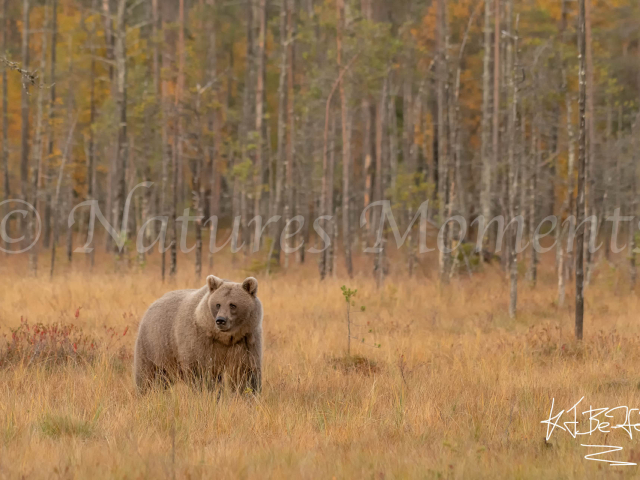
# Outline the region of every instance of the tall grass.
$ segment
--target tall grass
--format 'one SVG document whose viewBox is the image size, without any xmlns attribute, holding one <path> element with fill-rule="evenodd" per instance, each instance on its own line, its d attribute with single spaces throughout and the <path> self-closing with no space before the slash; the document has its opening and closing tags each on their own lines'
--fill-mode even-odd
<svg viewBox="0 0 640 480">
<path fill-rule="evenodd" d="M 640 458 L 640 445 L 622 431 L 575 439 L 559 431 L 546 443 L 546 427 L 539 422 L 548 418 L 551 401 L 566 410 L 585 395 L 586 406 L 640 406 L 640 342 L 639 303 L 635 292 L 628 292 L 623 270 L 603 270 L 595 276 L 588 291 L 584 343 L 574 343 L 572 306 L 560 309 L 555 304 L 555 280 L 550 256 L 543 261 L 538 287 L 532 290 L 522 282 L 517 320 L 507 318 L 508 290 L 503 272 L 492 266 L 471 278 L 463 274 L 442 289 L 424 272 L 411 279 L 393 269 L 383 289 L 378 292 L 370 275 L 361 274 L 347 284 L 358 289 L 358 303 L 367 307 L 352 327 L 356 336 L 374 335 L 379 348 L 353 341 L 353 366 L 345 362 L 346 334 L 344 300 L 340 288 L 345 278 L 319 280 L 313 263 L 268 277 L 258 274 L 259 290 L 265 313 L 264 391 L 259 398 L 225 392 L 219 397 L 178 384 L 166 391 L 157 390 L 144 397 L 137 396 L 132 383 L 130 359 L 139 321 L 148 305 L 169 289 L 199 287 L 205 281 L 192 278 L 192 264 L 182 259 L 179 276 L 172 283 L 161 283 L 153 258 L 144 270 L 114 271 L 110 258 L 99 259 L 92 275 L 82 261 L 60 270 L 55 279 L 23 277 L 23 258 L 2 258 L 0 269 L 0 334 L 6 334 L 0 345 L 4 356 L 17 341 L 22 350 L 0 364 L 0 477 L 54 478 L 286 478 L 600 478 L 613 473 L 624 477 L 637 474 L 637 467 L 612 467 L 582 458 L 589 452 L 580 443 L 624 446 L 624 451 L 608 456 L 617 460 Z M 51 356 L 25 333 L 25 323 L 43 330 L 72 328 L 66 340 L 51 340 Z M 243 262 L 222 258 L 211 273 L 238 281 L 244 279 Z M 14 341 L 11 329 L 26 337 Z M 81 349 L 75 336 L 86 340 Z"/>
</svg>

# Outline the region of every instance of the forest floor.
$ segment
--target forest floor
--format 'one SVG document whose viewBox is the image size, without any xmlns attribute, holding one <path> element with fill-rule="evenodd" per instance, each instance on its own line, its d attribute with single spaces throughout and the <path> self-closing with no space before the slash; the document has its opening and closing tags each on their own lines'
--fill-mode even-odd
<svg viewBox="0 0 640 480">
<path fill-rule="evenodd" d="M 551 255 L 542 261 L 535 289 L 520 279 L 517 319 L 508 319 L 508 282 L 495 264 L 470 277 L 465 273 L 453 278 L 449 287 L 439 288 L 429 268 L 413 277 L 392 272 L 378 292 L 370 274 L 319 281 L 314 260 L 267 277 L 221 259 L 209 273 L 239 282 L 250 274 L 257 276 L 265 313 L 264 388 L 260 397 L 226 391 L 219 398 L 181 384 L 140 397 L 135 392 L 131 373 L 132 353 L 138 324 L 148 305 L 168 290 L 205 285 L 194 279 L 192 259 L 180 259 L 178 278 L 162 284 L 156 257 L 144 268 L 117 273 L 110 257 L 99 257 L 92 275 L 80 254 L 69 267 L 61 258 L 54 280 L 50 281 L 43 254 L 38 278 L 26 277 L 26 258 L 0 258 L 0 336 L 0 396 L 0 478 L 305 478 L 309 479 L 404 478 L 596 478 L 638 476 L 638 467 L 587 460 L 584 456 L 603 450 L 582 445 L 620 446 L 623 450 L 603 455 L 604 459 L 640 464 L 640 428 L 611 428 L 625 423 L 625 409 L 607 413 L 610 433 L 597 432 L 572 438 L 573 410 L 564 414 L 548 442 L 545 436 L 553 402 L 555 415 L 582 400 L 576 409 L 581 433 L 589 430 L 588 408 L 640 407 L 640 303 L 636 292 L 629 291 L 626 269 L 601 262 L 586 293 L 585 340 L 579 345 L 573 339 L 573 289 L 569 284 L 564 308 L 556 304 L 556 279 Z M 347 359 L 346 305 L 340 289 L 343 284 L 356 290 L 351 360 Z M 59 343 L 59 353 L 42 362 L 42 338 Z M 369 272 L 369 260 L 358 258 L 358 270 Z M 630 415 L 631 423 L 640 423 L 637 410 Z"/>
</svg>

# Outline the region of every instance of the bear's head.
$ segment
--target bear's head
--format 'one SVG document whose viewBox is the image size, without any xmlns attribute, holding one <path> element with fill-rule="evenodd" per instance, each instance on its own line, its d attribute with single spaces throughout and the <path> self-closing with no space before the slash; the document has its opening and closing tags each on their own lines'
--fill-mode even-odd
<svg viewBox="0 0 640 480">
<path fill-rule="evenodd" d="M 261 319 L 261 304 L 257 297 L 258 282 L 254 277 L 248 277 L 241 283 L 228 282 L 212 275 L 207 277 L 209 292 L 207 303 L 212 316 L 208 318 L 213 322 L 213 334 L 217 337 L 223 337 L 242 336 L 258 326 Z"/>
</svg>

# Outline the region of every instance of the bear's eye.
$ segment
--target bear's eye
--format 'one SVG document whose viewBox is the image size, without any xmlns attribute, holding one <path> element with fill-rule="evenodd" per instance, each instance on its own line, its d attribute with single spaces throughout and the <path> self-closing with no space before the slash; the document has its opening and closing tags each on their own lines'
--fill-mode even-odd
<svg viewBox="0 0 640 480">
<path fill-rule="evenodd" d="M 234 310 L 236 309 L 236 305 L 232 304 L 230 304 L 230 308 L 233 310 Z"/>
<path fill-rule="evenodd" d="M 220 304 L 216 304 L 216 308 L 218 309 L 222 306 Z"/>
</svg>

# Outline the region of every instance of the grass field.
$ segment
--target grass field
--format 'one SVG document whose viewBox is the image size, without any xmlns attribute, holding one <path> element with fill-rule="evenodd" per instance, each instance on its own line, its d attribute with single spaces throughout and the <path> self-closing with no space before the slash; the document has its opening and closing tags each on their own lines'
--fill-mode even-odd
<svg viewBox="0 0 640 480">
<path fill-rule="evenodd" d="M 183 384 L 139 398 L 134 389 L 131 376 L 132 351 L 138 323 L 148 305 L 168 290 L 203 286 L 194 278 L 192 261 L 181 258 L 179 278 L 162 284 L 155 258 L 145 269 L 116 273 L 109 257 L 99 258 L 92 275 L 80 254 L 69 267 L 63 259 L 53 282 L 42 272 L 37 279 L 26 277 L 26 257 L 0 257 L 0 327 L 6 338 L 1 344 L 0 389 L 0 478 L 338 478 L 624 478 L 638 475 L 638 466 L 613 466 L 583 458 L 594 450 L 580 444 L 622 446 L 624 451 L 607 454 L 606 458 L 640 463 L 640 444 L 621 429 L 575 438 L 557 429 L 549 442 L 545 442 L 546 426 L 539 422 L 548 418 L 553 397 L 556 409 L 568 409 L 584 396 L 579 413 L 591 407 L 640 406 L 640 329 L 638 296 L 629 290 L 625 269 L 601 263 L 587 292 L 584 344 L 573 341 L 573 294 L 569 285 L 566 308 L 557 308 L 553 257 L 544 258 L 535 290 L 521 280 L 517 320 L 507 318 L 508 286 L 504 274 L 494 265 L 470 278 L 465 274 L 453 279 L 450 286 L 439 289 L 429 267 L 412 278 L 393 270 L 381 292 L 376 290 L 371 275 L 364 273 L 349 281 L 339 277 L 320 282 L 314 261 L 268 277 L 256 274 L 265 311 L 264 390 L 258 398 L 225 392 L 218 400 L 211 394 L 190 390 Z M 339 289 L 343 284 L 358 289 L 354 319 L 354 334 L 365 341 L 352 340 L 353 361 L 347 361 L 346 304 Z M 41 362 L 37 347 L 28 343 L 39 335 L 69 338 L 60 355 Z M 240 282 L 247 274 L 240 260 L 236 266 L 224 257 L 210 273 Z M 76 324 L 77 330 L 32 335 L 35 324 Z M 6 351 L 11 342 L 24 344 L 20 353 Z M 361 258 L 357 269 L 369 272 Z M 15 342 L 9 330 L 19 328 Z M 637 412 L 630 419 L 640 422 Z"/>
</svg>

